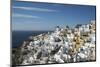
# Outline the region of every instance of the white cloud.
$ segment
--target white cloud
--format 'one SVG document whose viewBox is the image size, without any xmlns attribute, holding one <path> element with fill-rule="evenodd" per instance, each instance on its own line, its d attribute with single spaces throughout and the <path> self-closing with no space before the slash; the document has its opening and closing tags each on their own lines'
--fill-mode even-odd
<svg viewBox="0 0 100 67">
<path fill-rule="evenodd" d="M 27 7 L 17 6 L 13 6 L 13 8 L 18 9 L 26 10 L 35 11 L 48 12 L 57 12 L 57 10 L 48 9 L 44 8 L 40 8 L 32 7 Z"/>
<path fill-rule="evenodd" d="M 35 16 L 24 14 L 12 14 L 12 17 L 16 17 L 27 18 L 39 18 L 41 17 Z"/>
</svg>

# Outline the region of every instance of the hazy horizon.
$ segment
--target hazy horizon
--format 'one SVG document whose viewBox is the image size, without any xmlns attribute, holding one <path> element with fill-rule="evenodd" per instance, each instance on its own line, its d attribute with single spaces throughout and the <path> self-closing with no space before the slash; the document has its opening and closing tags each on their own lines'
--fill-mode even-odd
<svg viewBox="0 0 100 67">
<path fill-rule="evenodd" d="M 54 3 L 56 4 L 52 3 L 53 4 L 49 3 L 31 2 L 24 2 L 14 1 L 12 5 L 12 30 L 18 31 L 16 30 L 27 31 L 40 31 L 44 30 L 42 31 L 47 30 L 45 31 L 51 30 L 51 31 L 55 29 L 55 26 L 59 26 L 64 27 L 67 25 L 70 27 L 72 27 L 76 25 L 77 24 L 85 24 L 89 23 L 90 20 L 96 20 L 96 7 L 94 6 L 79 5 L 65 4 L 60 4 Z"/>
</svg>

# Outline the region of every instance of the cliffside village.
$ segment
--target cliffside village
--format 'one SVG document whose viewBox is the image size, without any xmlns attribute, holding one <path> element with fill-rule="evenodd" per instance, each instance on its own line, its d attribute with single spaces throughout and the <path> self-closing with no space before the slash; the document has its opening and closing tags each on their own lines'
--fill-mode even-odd
<svg viewBox="0 0 100 67">
<path fill-rule="evenodd" d="M 79 62 L 90 61 L 94 61 L 96 60 L 95 55 L 96 50 L 95 52 L 96 48 L 96 27 L 95 27 L 96 25 L 94 20 L 93 20 L 91 21 L 87 24 L 83 24 L 75 25 L 77 26 L 73 28 L 73 29 L 68 26 L 66 26 L 63 28 L 62 28 L 58 26 L 56 27 L 55 31 L 41 34 L 36 36 L 31 36 L 30 35 L 29 40 L 23 42 L 23 46 L 22 44 L 20 51 L 20 57 L 16 60 L 20 60 L 20 63 L 15 62 L 17 63 L 16 64 L 20 65 L 37 64 L 43 64 L 60 63 L 68 63 Z"/>
</svg>

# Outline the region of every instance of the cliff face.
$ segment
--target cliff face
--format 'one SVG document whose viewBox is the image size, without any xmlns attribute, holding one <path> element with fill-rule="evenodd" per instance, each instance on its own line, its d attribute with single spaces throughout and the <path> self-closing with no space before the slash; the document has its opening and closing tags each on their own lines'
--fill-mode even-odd
<svg viewBox="0 0 100 67">
<path fill-rule="evenodd" d="M 92 61 L 96 60 L 95 55 L 95 49 L 96 43 L 95 34 L 96 32 L 95 21 L 92 21 L 88 24 L 82 25 L 78 25 L 73 29 L 72 29 L 67 26 L 65 28 L 61 28 L 58 26 L 57 26 L 55 31 L 53 32 L 48 32 L 48 34 L 41 34 L 37 36 L 31 36 L 28 41 L 24 41 L 24 42 L 20 49 L 16 51 L 13 55 L 13 57 L 12 61 L 14 61 L 13 65 L 20 65 L 35 64 L 39 64 L 56 63 L 64 63 L 73 62 L 88 61 Z"/>
</svg>

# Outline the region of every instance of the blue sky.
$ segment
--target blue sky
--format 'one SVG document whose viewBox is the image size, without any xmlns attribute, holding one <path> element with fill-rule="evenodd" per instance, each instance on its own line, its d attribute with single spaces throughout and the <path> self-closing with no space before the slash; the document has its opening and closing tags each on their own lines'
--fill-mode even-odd
<svg viewBox="0 0 100 67">
<path fill-rule="evenodd" d="M 67 5 L 61 4 L 57 4 L 51 3 L 53 4 L 48 3 L 44 3 L 30 2 L 23 2 L 13 1 L 12 8 L 12 29 L 15 30 L 54 30 L 55 26 L 59 25 L 59 26 L 63 27 L 67 25 L 69 25 L 71 27 L 75 26 L 77 24 L 85 24 L 89 23 L 90 20 L 94 20 L 96 19 L 95 14 L 96 10 L 95 6 L 88 6 L 84 5 L 86 6 L 78 5 L 73 5 L 65 4 Z"/>
</svg>

